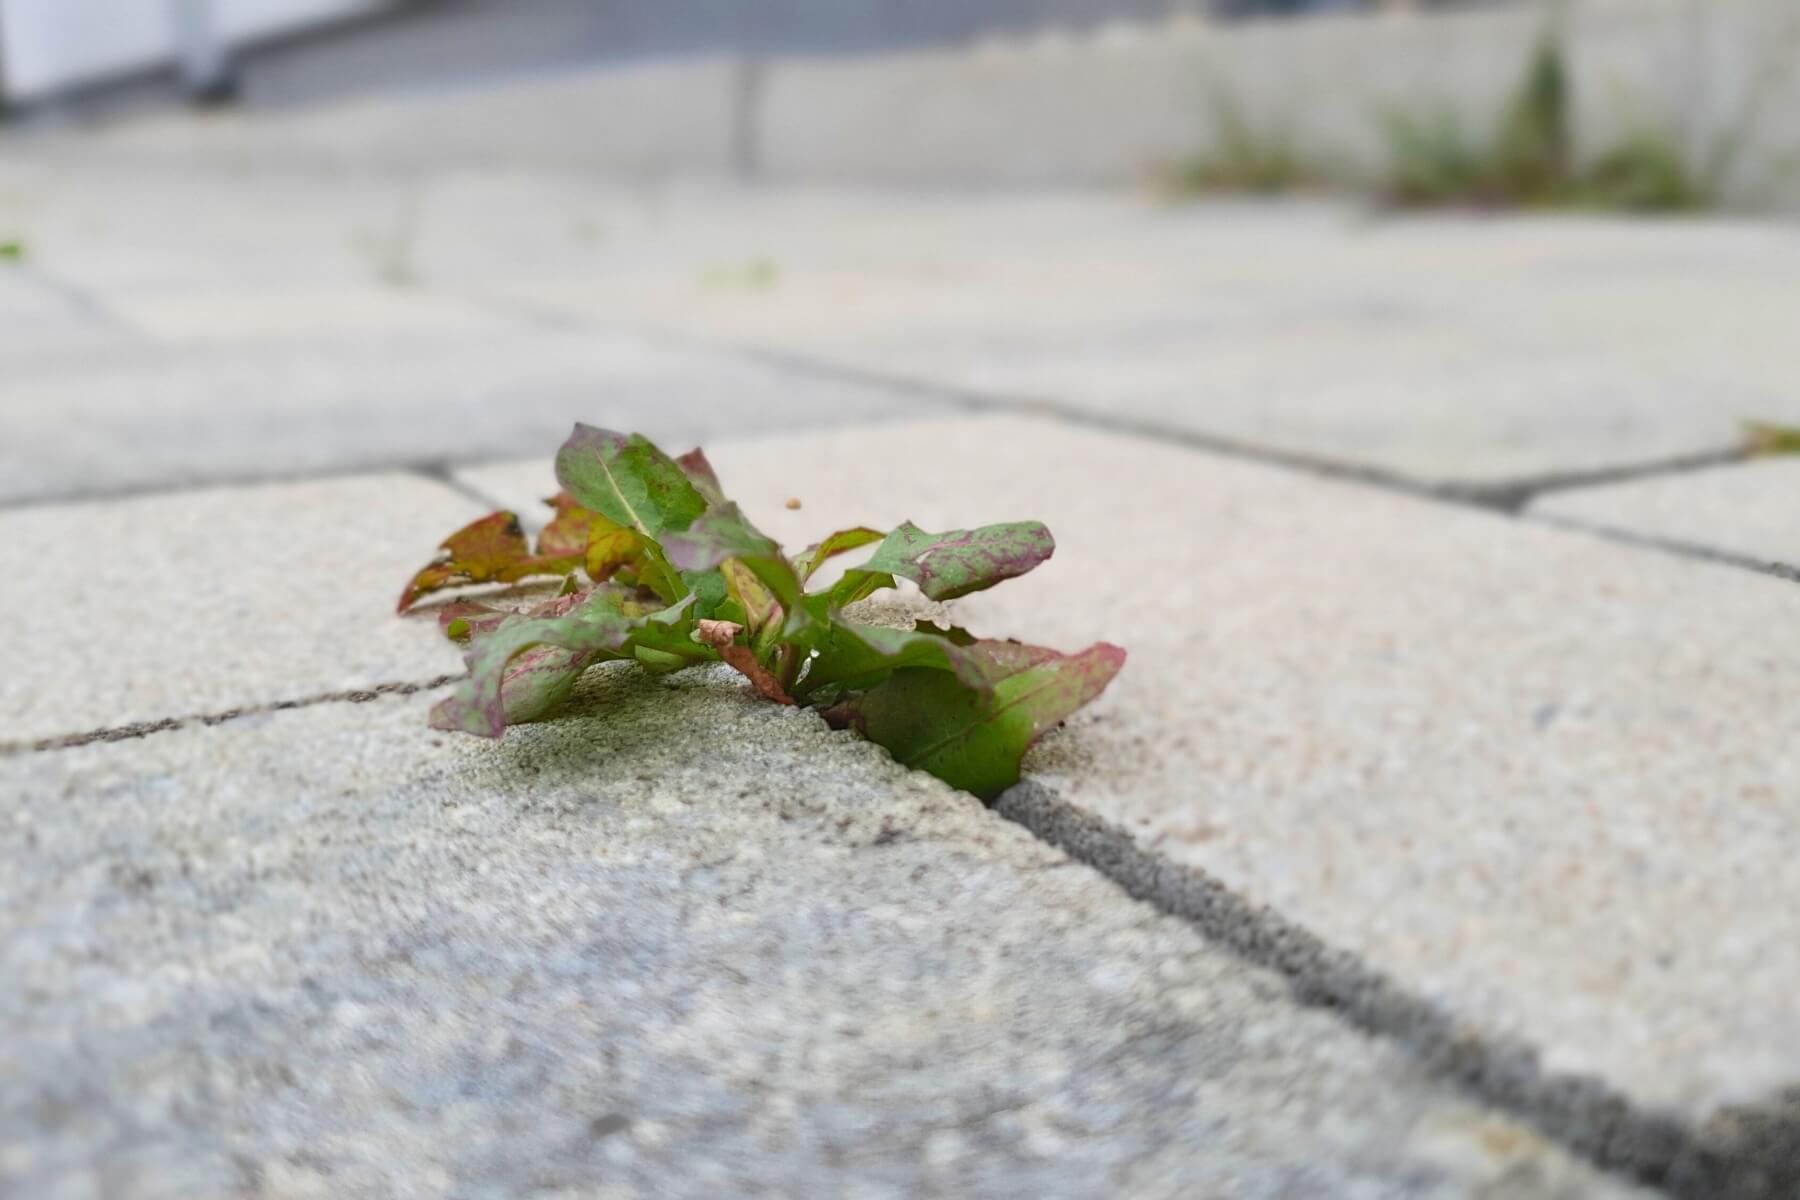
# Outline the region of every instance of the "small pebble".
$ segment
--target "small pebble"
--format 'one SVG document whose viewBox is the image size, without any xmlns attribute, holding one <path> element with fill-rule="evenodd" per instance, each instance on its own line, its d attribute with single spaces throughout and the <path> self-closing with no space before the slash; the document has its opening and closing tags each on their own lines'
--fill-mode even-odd
<svg viewBox="0 0 1800 1200">
<path fill-rule="evenodd" d="M 785 507 L 789 510 L 798 510 L 802 507 L 801 500 L 796 497 L 791 497 L 786 500 Z"/>
</svg>

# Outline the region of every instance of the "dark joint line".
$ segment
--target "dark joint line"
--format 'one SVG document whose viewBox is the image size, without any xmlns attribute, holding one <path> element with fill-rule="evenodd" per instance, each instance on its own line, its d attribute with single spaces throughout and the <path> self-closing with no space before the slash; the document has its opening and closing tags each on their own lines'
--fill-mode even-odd
<svg viewBox="0 0 1800 1200">
<path fill-rule="evenodd" d="M 1430 1073 L 1452 1082 L 1478 1100 L 1524 1119 L 1546 1137 L 1596 1165 L 1666 1191 L 1682 1200 L 1789 1200 L 1800 1195 L 1800 1088 L 1768 1099 L 1766 1103 L 1721 1111 L 1697 1128 L 1668 1113 L 1638 1106 L 1600 1078 L 1545 1071 L 1540 1050 L 1516 1039 L 1489 1035 L 1406 988 L 1358 956 L 1328 943 L 1270 908 L 1253 904 L 1204 872 L 1165 860 L 1140 846 L 1131 834 L 1062 800 L 1043 785 L 1027 781 L 1002 794 L 992 805 L 997 813 L 1115 882 L 1131 896 L 1184 921 L 1249 962 L 1285 976 L 1296 1002 L 1331 1012 L 1360 1031 L 1398 1043 Z"/>
<path fill-rule="evenodd" d="M 426 681 L 385 683 L 366 688 L 324 693 L 209 713 L 162 719 L 28 741 L 0 742 L 0 757 L 29 753 L 69 749 L 93 744 L 123 741 L 186 728 L 218 726 L 245 717 L 303 708 L 330 703 L 364 703 L 386 696 L 405 696 L 446 686 L 464 677 L 460 674 L 447 674 Z"/>
</svg>

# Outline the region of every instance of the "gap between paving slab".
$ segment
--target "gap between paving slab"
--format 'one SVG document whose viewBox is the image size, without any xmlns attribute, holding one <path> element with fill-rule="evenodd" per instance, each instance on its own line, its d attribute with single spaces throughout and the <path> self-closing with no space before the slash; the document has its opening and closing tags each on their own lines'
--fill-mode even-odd
<svg viewBox="0 0 1800 1200">
<path fill-rule="evenodd" d="M 1013 397 L 965 389 L 805 356 L 747 346 L 698 343 L 675 337 L 673 344 L 704 346 L 775 367 L 923 397 L 975 414 L 1040 416 L 1076 426 L 1173 445 L 1445 503 L 1486 509 L 1681 557 L 1747 569 L 1800 583 L 1800 554 L 1789 564 L 1679 538 L 1658 536 L 1566 514 L 1589 511 L 1588 492 L 1600 488 L 1600 512 L 1617 486 L 1630 506 L 1631 485 L 1700 474 L 1751 462 L 1748 446 L 1737 445 L 1665 459 L 1591 470 L 1541 475 L 1481 484 L 1427 483 L 1368 464 L 1286 451 L 1276 447 L 1205 434 L 1195 430 L 1102 413 L 1038 397 Z M 1659 515 L 1667 523 L 1666 505 Z"/>
<path fill-rule="evenodd" d="M 366 703 L 384 696 L 405 696 L 446 686 L 464 677 L 460 674 L 446 674 L 425 681 L 378 684 L 363 688 L 244 706 L 219 712 L 165 718 L 40 739 L 34 742 L 0 742 L 0 757 L 23 753 L 70 749 L 92 744 L 124 741 L 187 728 L 216 726 L 243 718 L 333 703 Z"/>
<path fill-rule="evenodd" d="M 1016 414 L 1049 418 L 1074 426 L 1144 439 L 1446 503 L 1485 509 L 1690 559 L 1741 568 L 1800 583 L 1800 556 L 1791 564 L 1738 553 L 1684 539 L 1656 536 L 1563 514 L 1564 509 L 1584 511 L 1581 498 L 1565 506 L 1555 499 L 1565 494 L 1585 498 L 1588 491 L 1695 475 L 1750 462 L 1750 450 L 1740 445 L 1609 468 L 1541 475 L 1481 484 L 1427 483 L 1368 464 L 1286 451 L 1276 447 L 1210 435 L 1189 429 L 1097 412 L 1043 398 L 1013 397 L 975 391 L 757 347 L 675 342 L 704 345 L 776 367 L 920 395 L 969 412 L 987 415 Z"/>
<path fill-rule="evenodd" d="M 1115 415 L 1040 396 L 1011 395 L 955 386 L 802 355 L 747 346 L 671 339 L 673 343 L 706 346 L 775 367 L 931 398 L 975 413 L 1038 416 L 1111 433 L 1139 437 L 1402 493 L 1508 512 L 1520 512 L 1541 494 L 1692 472 L 1743 461 L 1749 452 L 1742 446 L 1731 446 L 1611 467 L 1548 473 L 1487 482 L 1431 482 L 1373 464 L 1302 452 L 1127 415 Z"/>
<path fill-rule="evenodd" d="M 280 470 L 209 474 L 204 481 L 178 478 L 109 487 L 103 485 L 67 493 L 47 493 L 0 500 L 0 514 L 77 505 L 121 503 L 204 494 L 221 489 L 337 484 L 377 476 L 414 476 L 483 504 L 488 500 L 467 488 L 453 472 L 481 465 L 484 459 L 477 457 L 465 462 L 436 460 L 412 462 L 400 460 L 365 466 L 322 467 L 317 469 Z"/>
<path fill-rule="evenodd" d="M 1650 534 L 1547 512 L 1534 512 L 1525 515 L 1532 522 L 1589 536 L 1631 547 L 1665 553 L 1698 561 L 1745 570 L 1790 582 L 1800 582 L 1800 566 L 1788 562 L 1758 558 L 1700 543 Z"/>
<path fill-rule="evenodd" d="M 1489 1039 L 1459 1023 L 1454 1015 L 1267 907 L 1253 905 L 1202 871 L 1173 865 L 1144 850 L 1128 832 L 1098 819 L 1029 779 L 997 798 L 994 810 L 1119 884 L 1130 895 L 1191 922 L 1211 938 L 1292 981 L 1296 1000 L 1337 1013 L 1357 1028 L 1407 1046 L 1430 1071 L 1465 1086 L 1473 1095 L 1526 1118 L 1556 1141 L 1599 1164 L 1692 1200 L 1723 1200 L 1733 1197 L 1779 1200 L 1788 1195 L 1800 1157 L 1800 1087 L 1760 1105 L 1725 1110 L 1697 1130 L 1666 1114 L 1642 1109 L 1597 1078 L 1546 1073 L 1538 1049 L 1518 1039 Z"/>
<path fill-rule="evenodd" d="M 1666 478 L 1649 478 L 1537 497 L 1529 512 L 1536 519 L 1594 530 L 1608 536 L 1677 548 L 1790 578 L 1800 574 L 1800 526 L 1794 519 L 1800 508 L 1800 458 L 1773 457 Z"/>
<path fill-rule="evenodd" d="M 212 347 L 153 346 L 14 369 L 0 383 L 0 503 L 138 493 L 174 486 L 495 459 L 561 440 L 574 420 L 636 426 L 670 440 L 758 430 L 891 418 L 894 394 L 780 372 L 714 353 L 674 352 L 631 336 L 521 328 L 482 335 L 301 338 Z"/>
</svg>

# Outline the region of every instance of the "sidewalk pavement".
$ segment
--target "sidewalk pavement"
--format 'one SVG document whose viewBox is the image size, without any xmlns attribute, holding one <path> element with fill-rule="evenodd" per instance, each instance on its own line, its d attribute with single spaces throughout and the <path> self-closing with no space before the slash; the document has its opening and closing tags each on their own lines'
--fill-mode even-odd
<svg viewBox="0 0 1800 1200">
<path fill-rule="evenodd" d="M 0 700 L 0 979 L 0 1189 L 35 1195 L 969 1194 L 1034 1196 L 1788 1196 L 1800 1183 L 1797 960 L 1800 590 L 1759 565 L 1800 563 L 1788 530 L 1800 474 L 1735 456 L 1743 419 L 1800 420 L 1792 335 L 1800 235 L 1782 226 L 1455 219 L 1381 220 L 1324 205 L 1159 207 L 1132 196 L 740 191 L 498 172 L 378 179 L 17 162 L 0 171 L 0 230 L 27 248 L 1 270 L 0 605 L 13 619 Z M 442 535 L 495 504 L 534 511 L 564 425 L 578 418 L 706 447 L 750 517 L 796 548 L 839 524 L 1046 519 L 1060 547 L 1040 573 L 954 606 L 978 630 L 1070 646 L 1105 637 L 1133 655 L 1113 690 L 1031 754 L 1025 783 L 989 810 L 809 715 L 756 704 L 731 676 L 592 675 L 574 715 L 484 745 L 427 730 L 423 713 L 460 660 L 425 618 L 393 618 L 394 593 Z"/>
</svg>

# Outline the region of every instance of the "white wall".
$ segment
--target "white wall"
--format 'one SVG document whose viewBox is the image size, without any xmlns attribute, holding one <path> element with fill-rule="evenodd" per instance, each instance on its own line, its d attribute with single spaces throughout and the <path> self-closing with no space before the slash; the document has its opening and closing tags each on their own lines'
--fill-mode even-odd
<svg viewBox="0 0 1800 1200">
<path fill-rule="evenodd" d="M 0 0 L 0 68 L 9 98 L 28 99 L 73 84 L 169 63 L 175 54 L 175 25 L 172 0 Z M 384 6 L 385 0 L 211 0 L 218 34 L 227 43 L 237 43 Z"/>
<path fill-rule="evenodd" d="M 1522 0 L 1413 14 L 1361 14 L 1179 27 L 1127 36 L 1039 41 L 881 57 L 775 60 L 764 68 L 753 129 L 762 173 L 769 178 L 1013 184 L 1120 183 L 1143 178 L 1147 166 L 1206 154 L 1215 147 L 1221 95 L 1264 137 L 1282 137 L 1309 160 L 1375 181 L 1392 153 L 1382 114 L 1455 114 L 1469 131 L 1485 134 L 1499 119 L 1551 14 L 1561 12 L 1572 83 L 1578 154 L 1595 155 L 1637 130 L 1666 131 L 1700 164 L 1725 146 L 1742 146 L 1716 181 L 1729 201 L 1748 207 L 1800 207 L 1800 0 Z"/>
</svg>

